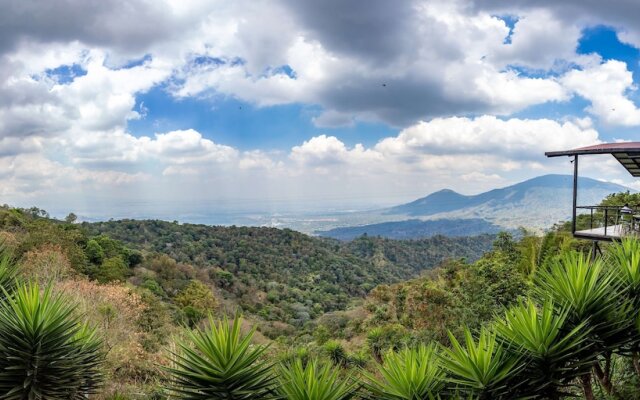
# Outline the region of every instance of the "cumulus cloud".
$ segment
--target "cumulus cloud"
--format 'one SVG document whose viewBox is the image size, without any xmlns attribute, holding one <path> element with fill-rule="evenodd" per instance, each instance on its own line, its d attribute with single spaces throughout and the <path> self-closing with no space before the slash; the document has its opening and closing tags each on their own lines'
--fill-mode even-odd
<svg viewBox="0 0 640 400">
<path fill-rule="evenodd" d="M 636 46 L 640 46 L 640 28 L 637 24 L 640 14 L 640 3 L 632 1 L 566 0 L 561 1 L 551 0 L 539 0 L 534 2 L 527 0 L 475 0 L 466 2 L 469 6 L 478 11 L 486 11 L 499 14 L 504 13 L 524 14 L 536 10 L 544 10 L 551 13 L 566 26 L 578 24 L 582 26 L 593 25 L 606 25 L 616 27 L 622 33 L 620 36 Z"/>
<path fill-rule="evenodd" d="M 577 123 L 569 121 L 562 123 L 547 119 L 530 120 L 522 119 L 512 119 L 504 120 L 491 116 L 482 116 L 474 119 L 456 117 L 435 119 L 428 122 L 421 122 L 404 130 L 396 137 L 384 139 L 376 145 L 376 150 L 390 154 L 404 154 L 416 152 L 428 152 L 432 154 L 499 154 L 514 158 L 539 159 L 546 150 L 571 148 L 598 143 L 598 132 L 583 121 Z"/>
<path fill-rule="evenodd" d="M 294 162 L 315 167 L 322 167 L 328 165 L 345 164 L 349 163 L 354 164 L 370 161 L 378 161 L 381 159 L 380 154 L 374 151 L 365 149 L 362 144 L 358 144 L 350 149 L 340 140 L 333 136 L 320 135 L 305 141 L 302 145 L 293 147 L 291 151 L 290 157 Z"/>
<path fill-rule="evenodd" d="M 627 68 L 626 63 L 616 60 L 610 60 L 605 63 L 582 70 L 574 70 L 567 73 L 563 78 L 563 85 L 590 101 L 591 105 L 587 110 L 608 124 L 632 126 L 640 125 L 640 109 L 626 96 L 628 92 L 635 89 L 632 74 Z"/>
<path fill-rule="evenodd" d="M 343 174 L 345 165 L 350 165 L 349 171 L 354 170 L 370 174 L 384 173 L 401 176 L 412 171 L 447 173 L 453 176 L 465 176 L 468 182 L 475 176 L 482 177 L 478 182 L 498 181 L 502 178 L 493 171 L 509 172 L 542 165 L 538 162 L 543 160 L 545 151 L 578 147 L 599 142 L 598 132 L 585 121 L 560 123 L 552 120 L 499 119 L 494 116 L 482 116 L 473 119 L 456 117 L 435 119 L 427 122 L 421 122 L 405 129 L 396 136 L 385 138 L 370 148 L 365 148 L 361 143 L 349 148 L 336 137 L 323 135 L 317 136 L 292 149 L 289 158 L 297 164 L 324 173 Z"/>
</svg>

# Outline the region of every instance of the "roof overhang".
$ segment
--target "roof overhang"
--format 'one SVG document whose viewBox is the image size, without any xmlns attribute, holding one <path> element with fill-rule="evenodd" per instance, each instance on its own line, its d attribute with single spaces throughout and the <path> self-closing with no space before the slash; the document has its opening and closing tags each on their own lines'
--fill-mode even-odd
<svg viewBox="0 0 640 400">
<path fill-rule="evenodd" d="M 640 177 L 640 142 L 621 142 L 619 143 L 607 143 L 573 149 L 571 150 L 545 152 L 546 157 L 572 156 L 598 154 L 612 154 L 630 174 L 635 177 Z"/>
</svg>

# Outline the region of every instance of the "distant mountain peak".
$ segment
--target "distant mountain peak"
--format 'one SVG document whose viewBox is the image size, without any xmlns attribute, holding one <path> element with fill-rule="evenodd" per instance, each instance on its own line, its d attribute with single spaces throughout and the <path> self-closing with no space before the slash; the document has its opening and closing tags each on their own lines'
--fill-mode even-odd
<svg viewBox="0 0 640 400">
<path fill-rule="evenodd" d="M 565 208 L 568 216 L 571 211 L 569 207 L 573 182 L 573 175 L 548 174 L 529 179 L 515 184 L 474 195 L 463 195 L 451 189 L 443 189 L 411 202 L 385 210 L 385 214 L 399 214 L 414 217 L 425 217 L 438 214 L 456 213 L 481 207 L 499 210 L 503 208 L 510 208 L 527 205 L 527 207 L 548 207 L 560 211 L 559 207 Z M 586 177 L 580 177 L 578 182 L 579 196 L 586 193 L 586 197 L 580 200 L 597 203 L 608 194 L 628 190 L 634 190 L 613 183 L 600 181 Z"/>
<path fill-rule="evenodd" d="M 431 195 L 438 194 L 449 194 L 447 193 L 459 194 L 459 193 L 451 189 L 446 188 L 432 193 Z"/>
</svg>

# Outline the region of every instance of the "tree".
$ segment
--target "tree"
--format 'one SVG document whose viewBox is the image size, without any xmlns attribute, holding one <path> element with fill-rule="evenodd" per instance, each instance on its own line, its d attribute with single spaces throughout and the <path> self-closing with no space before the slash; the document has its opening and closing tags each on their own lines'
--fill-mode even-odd
<svg viewBox="0 0 640 400">
<path fill-rule="evenodd" d="M 552 400 L 556 400 L 566 395 L 564 391 L 567 385 L 574 380 L 587 374 L 596 356 L 591 350 L 588 338 L 590 330 L 584 323 L 572 328 L 567 326 L 568 311 L 558 314 L 556 306 L 550 301 L 545 302 L 539 309 L 533 301 L 529 300 L 507 310 L 503 319 L 495 321 L 495 327 L 499 340 L 517 356 L 521 367 L 517 380 L 524 383 L 519 393 L 523 396 L 541 396 Z"/>
<path fill-rule="evenodd" d="M 101 266 L 97 270 L 94 277 L 101 283 L 105 283 L 115 281 L 125 281 L 127 276 L 129 273 L 129 269 L 125 262 L 123 261 L 121 257 L 110 257 L 112 258 L 105 259 Z"/>
<path fill-rule="evenodd" d="M 617 271 L 613 268 L 605 268 L 604 261 L 600 258 L 592 260 L 590 254 L 571 251 L 565 253 L 548 268 L 540 271 L 536 280 L 536 295 L 543 301 L 551 299 L 558 309 L 558 314 L 567 313 L 565 330 L 583 325 L 589 329 L 586 345 L 590 351 L 601 355 L 604 367 L 595 358 L 593 364 L 594 372 L 603 387 L 610 395 L 616 392 L 611 382 L 610 368 L 612 353 L 623 351 L 630 342 L 629 332 L 633 332 L 637 314 L 633 305 L 626 301 L 622 288 L 624 284 L 618 277 Z M 583 388 L 588 399 L 593 399 L 589 373 L 583 376 Z"/>
<path fill-rule="evenodd" d="M 86 255 L 88 260 L 92 263 L 96 265 L 100 265 L 104 259 L 105 255 L 104 251 L 100 244 L 94 239 L 90 239 L 87 243 L 85 250 Z"/>
<path fill-rule="evenodd" d="M 181 306 L 189 321 L 190 325 L 193 325 L 202 319 L 216 307 L 217 303 L 210 288 L 198 280 L 192 280 L 174 299 L 177 304 Z"/>
<path fill-rule="evenodd" d="M 77 220 L 77 215 L 72 212 L 65 217 L 65 222 L 69 223 L 70 224 L 74 224 Z"/>
</svg>

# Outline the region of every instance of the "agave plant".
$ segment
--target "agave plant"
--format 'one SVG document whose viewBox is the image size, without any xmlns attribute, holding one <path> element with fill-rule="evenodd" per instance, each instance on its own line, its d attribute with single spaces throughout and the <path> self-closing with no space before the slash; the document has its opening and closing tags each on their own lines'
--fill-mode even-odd
<svg viewBox="0 0 640 400">
<path fill-rule="evenodd" d="M 101 367 L 103 362 L 102 342 L 93 329 L 80 323 L 77 316 L 74 316 L 74 305 L 67 303 L 63 297 L 52 294 L 50 286 L 41 293 L 37 284 L 26 284 L 18 286 L 15 292 L 0 304 L 0 394 L 0 398 L 8 400 L 38 399 L 57 400 L 70 399 L 74 400 L 85 399 L 99 388 L 103 378 Z"/>
<path fill-rule="evenodd" d="M 341 343 L 335 340 L 329 340 L 324 344 L 323 349 L 327 355 L 335 365 L 346 366 L 348 362 L 348 356 L 344 348 Z"/>
<path fill-rule="evenodd" d="M 604 320 L 609 312 L 617 306 L 618 301 L 616 296 L 621 286 L 610 269 L 604 269 L 604 263 L 601 258 L 591 259 L 590 254 L 572 251 L 562 253 L 558 259 L 551 263 L 550 267 L 540 271 L 537 276 L 535 291 L 541 299 L 552 299 L 557 306 L 569 308 L 569 318 L 580 322 L 587 319 Z"/>
<path fill-rule="evenodd" d="M 566 323 L 568 311 L 557 313 L 557 307 L 550 301 L 545 302 L 540 309 L 530 300 L 506 310 L 504 318 L 495 322 L 495 328 L 499 339 L 521 358 L 521 363 L 525 366 L 518 375 L 525 384 L 518 392 L 524 395 L 544 396 L 550 399 L 557 399 L 565 395 L 565 387 L 576 378 L 587 375 L 596 355 L 591 351 L 588 337 L 590 330 L 584 322 L 568 330 Z"/>
<path fill-rule="evenodd" d="M 357 385 L 351 374 L 342 379 L 340 373 L 340 369 L 330 364 L 322 364 L 315 360 L 310 360 L 305 366 L 300 360 L 296 360 L 293 364 L 281 366 L 280 380 L 278 388 L 278 392 L 281 398 L 287 400 L 347 400 L 353 398 L 357 392 Z"/>
<path fill-rule="evenodd" d="M 607 250 L 608 258 L 612 267 L 619 272 L 619 276 L 629 292 L 628 295 L 634 300 L 636 304 L 640 304 L 640 240 L 633 238 L 625 238 L 618 242 L 614 242 Z"/>
<path fill-rule="evenodd" d="M 272 365 L 264 361 L 262 357 L 267 347 L 263 346 L 253 346 L 251 343 L 255 328 L 246 335 L 241 335 L 241 316 L 236 316 L 231 324 L 226 316 L 222 321 L 215 322 L 210 318 L 208 329 L 188 331 L 186 341 L 178 343 L 180 351 L 173 356 L 174 367 L 167 370 L 171 376 L 169 390 L 180 399 L 267 399 L 273 396 L 274 377 L 271 371 Z"/>
<path fill-rule="evenodd" d="M 605 264 L 601 258 L 591 259 L 590 255 L 576 252 L 565 252 L 550 268 L 539 273 L 537 281 L 537 288 L 540 296 L 552 299 L 561 312 L 566 309 L 568 327 L 574 327 L 584 323 L 591 329 L 587 339 L 591 343 L 593 351 L 602 355 L 604 368 L 594 359 L 594 369 L 599 380 L 607 392 L 613 393 L 610 376 L 611 357 L 613 353 L 626 351 L 636 337 L 634 328 L 636 313 L 632 303 L 625 297 L 624 280 L 619 278 L 619 271 L 613 268 L 605 268 Z M 587 397 L 592 399 L 590 378 L 586 377 L 583 381 L 583 388 Z"/>
<path fill-rule="evenodd" d="M 640 241 L 636 238 L 625 238 L 608 247 L 608 259 L 612 268 L 618 272 L 619 278 L 624 286 L 624 294 L 636 311 L 640 305 Z M 632 333 L 632 342 L 629 349 L 632 355 L 633 366 L 640 377 L 640 318 L 639 316 L 636 330 Z"/>
<path fill-rule="evenodd" d="M 497 342 L 495 333 L 485 328 L 481 328 L 476 342 L 468 329 L 465 330 L 465 341 L 464 346 L 450 333 L 451 348 L 443 347 L 442 364 L 449 377 L 448 381 L 457 386 L 458 391 L 470 397 L 477 397 L 483 399 L 513 399 L 514 387 L 509 383 L 518 371 L 518 358 L 507 352 L 503 346 Z"/>
<path fill-rule="evenodd" d="M 599 346 L 601 351 L 618 351 L 628 344 L 635 320 L 634 306 L 624 297 L 625 287 L 624 280 L 619 278 L 622 275 L 612 268 L 605 268 L 605 264 L 601 258 L 591 259 L 590 255 L 576 252 L 566 252 L 546 270 L 540 272 L 536 281 L 539 297 L 552 300 L 561 311 L 567 310 L 567 323 L 577 326 L 585 321 L 591 329 L 591 337 L 595 344 Z"/>
<path fill-rule="evenodd" d="M 415 348 L 406 348 L 397 352 L 389 351 L 384 358 L 384 364 L 378 366 L 378 371 L 382 379 L 369 375 L 368 379 L 367 388 L 373 395 L 375 399 L 386 400 L 425 400 L 435 398 L 445 388 L 444 373 L 441 368 L 435 345 L 421 345 Z"/>
</svg>

